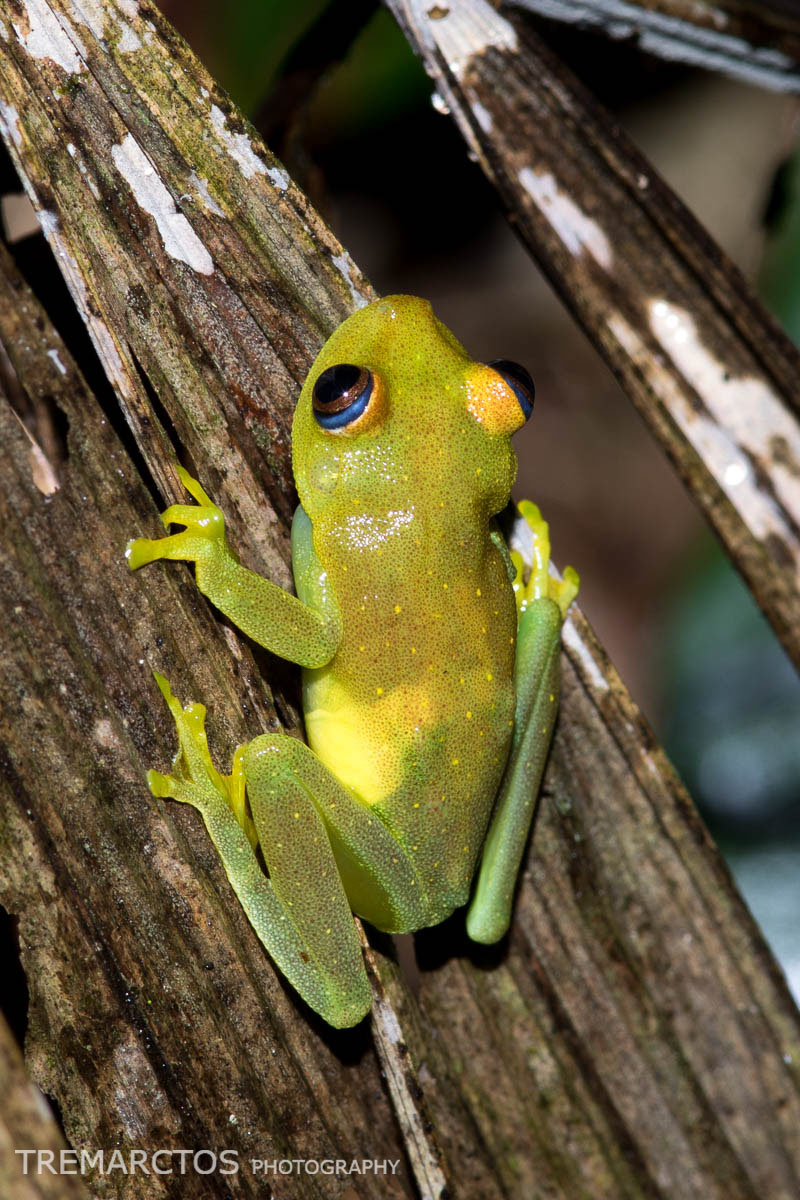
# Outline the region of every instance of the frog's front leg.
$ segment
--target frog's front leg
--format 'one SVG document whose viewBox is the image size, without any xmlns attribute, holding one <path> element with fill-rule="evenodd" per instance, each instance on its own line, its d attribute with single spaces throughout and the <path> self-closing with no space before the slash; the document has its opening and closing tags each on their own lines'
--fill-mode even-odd
<svg viewBox="0 0 800 1200">
<path fill-rule="evenodd" d="M 192 505 L 171 505 L 161 516 L 163 525 L 182 524 L 187 528 L 182 532 L 158 539 L 138 538 L 129 543 L 126 554 L 132 570 L 159 559 L 195 561 L 197 587 L 247 635 L 272 652 L 305 667 L 324 666 L 336 652 L 341 636 L 341 622 L 334 598 L 322 585 L 312 588 L 305 603 L 268 580 L 241 566 L 226 540 L 224 516 L 198 483 L 183 468 L 177 467 L 181 481 L 198 504 Z M 298 508 L 292 532 L 293 556 L 297 540 L 305 546 L 309 542 L 308 519 L 302 508 Z"/>
<path fill-rule="evenodd" d="M 190 803 L 200 811 L 233 888 L 257 934 L 279 969 L 309 1004 L 331 1025 L 342 1028 L 358 1023 L 370 1008 L 371 996 L 351 907 L 389 931 L 423 924 L 424 895 L 412 865 L 387 827 L 336 780 L 305 744 L 282 734 L 261 736 L 236 752 L 233 776 L 220 776 L 210 758 L 203 728 L 204 708 L 200 705 L 181 706 L 162 677 L 157 678 L 179 730 L 180 747 L 171 776 L 150 771 L 147 779 L 154 794 Z M 270 876 L 264 875 L 254 850 L 259 844 Z M 243 802 L 245 786 L 250 813 Z"/>
<path fill-rule="evenodd" d="M 474 941 L 493 944 L 504 935 L 510 923 L 516 881 L 553 732 L 560 690 L 560 632 L 568 608 L 578 591 L 579 579 L 574 569 L 568 566 L 561 581 L 549 575 L 549 533 L 537 507 L 525 500 L 517 507 L 533 533 L 533 565 L 528 583 L 524 583 L 522 557 L 513 551 L 510 557 L 516 569 L 513 584 L 517 600 L 518 632 L 514 675 L 516 696 L 513 738 L 507 767 L 485 841 L 475 891 L 467 915 L 467 932 Z"/>
</svg>

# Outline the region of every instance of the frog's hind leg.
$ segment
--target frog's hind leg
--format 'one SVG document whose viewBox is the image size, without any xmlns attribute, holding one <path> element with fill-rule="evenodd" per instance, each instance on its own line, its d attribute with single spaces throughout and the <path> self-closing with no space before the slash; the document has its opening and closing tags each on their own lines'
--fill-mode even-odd
<svg viewBox="0 0 800 1200">
<path fill-rule="evenodd" d="M 164 680 L 160 682 L 179 732 L 181 746 L 172 777 L 150 772 L 149 780 L 153 793 L 190 803 L 199 809 L 231 883 L 260 940 L 287 979 L 325 1020 L 338 1028 L 356 1024 L 369 1010 L 371 999 L 362 954 L 340 868 L 369 894 L 381 896 L 387 913 L 408 908 L 406 895 L 420 889 L 407 861 L 387 828 L 347 792 L 304 744 L 283 734 L 259 737 L 236 753 L 234 775 L 221 777 L 211 762 L 202 727 L 205 710 L 199 704 L 182 708 Z M 270 877 L 266 878 L 254 850 L 259 842 Z M 245 784 L 252 818 L 247 812 L 244 797 Z"/>
<path fill-rule="evenodd" d="M 291 886 L 278 887 L 275 880 L 266 878 L 254 850 L 255 827 L 243 824 L 231 803 L 231 790 L 242 789 L 243 767 L 227 778 L 217 773 L 208 753 L 203 726 L 205 711 L 201 705 L 182 707 L 165 682 L 158 679 L 180 734 L 180 748 L 172 776 L 150 771 L 147 778 L 153 793 L 191 804 L 200 811 L 233 888 L 257 934 L 279 969 L 310 1005 L 331 1024 L 340 1027 L 356 1024 L 369 1010 L 371 997 L 355 928 L 321 820 L 295 784 L 295 795 L 284 795 L 283 811 L 290 816 L 277 840 L 283 873 L 308 882 L 315 895 L 321 926 L 309 939 L 301 904 L 294 908 Z"/>
<path fill-rule="evenodd" d="M 549 574 L 549 531 L 536 505 L 524 500 L 517 507 L 533 535 L 533 563 L 528 582 L 524 582 L 522 557 L 512 550 L 511 559 L 516 570 L 513 582 L 518 612 L 518 631 L 515 670 L 516 703 L 513 739 L 508 763 L 484 845 L 476 888 L 467 914 L 467 931 L 473 940 L 484 943 L 496 942 L 506 933 L 510 920 L 516 881 L 553 732 L 560 689 L 560 631 L 569 605 L 577 593 L 579 582 L 576 571 L 568 567 L 561 581 Z"/>
</svg>

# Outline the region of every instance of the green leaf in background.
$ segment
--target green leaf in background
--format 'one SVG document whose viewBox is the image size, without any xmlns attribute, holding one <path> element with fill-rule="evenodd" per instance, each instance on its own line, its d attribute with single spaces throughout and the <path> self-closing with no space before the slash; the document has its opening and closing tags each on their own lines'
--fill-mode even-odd
<svg viewBox="0 0 800 1200">
<path fill-rule="evenodd" d="M 245 112 L 252 114 L 272 88 L 282 63 L 292 48 L 313 25 L 329 5 L 330 0 L 235 0 L 225 6 L 225 21 L 220 21 L 218 7 L 207 2 L 194 6 L 190 19 L 197 34 L 190 39 L 212 74 Z M 162 7 L 183 28 L 185 24 L 174 11 L 181 6 L 174 3 Z"/>
<path fill-rule="evenodd" d="M 669 606 L 662 662 L 665 693 L 664 735 L 671 754 L 718 833 L 729 838 L 768 837 L 800 830 L 800 681 L 751 596 L 715 542 L 704 538 Z"/>
<path fill-rule="evenodd" d="M 760 278 L 760 292 L 767 306 L 778 318 L 796 343 L 800 343 L 800 152 L 796 151 L 779 169 L 773 187 L 765 218 L 768 228 L 768 234 Z"/>
<path fill-rule="evenodd" d="M 327 142 L 342 137 L 354 137 L 371 130 L 427 100 L 431 90 L 430 82 L 421 64 L 412 52 L 397 24 L 385 9 L 378 9 L 354 41 L 348 54 L 322 81 L 310 105 L 309 121 L 314 140 Z"/>
</svg>

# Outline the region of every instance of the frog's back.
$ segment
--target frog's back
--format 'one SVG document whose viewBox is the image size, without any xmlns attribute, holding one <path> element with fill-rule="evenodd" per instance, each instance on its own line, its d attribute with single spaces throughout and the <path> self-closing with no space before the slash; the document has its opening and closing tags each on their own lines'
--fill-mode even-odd
<svg viewBox="0 0 800 1200">
<path fill-rule="evenodd" d="M 363 523 L 356 538 L 338 530 L 335 555 L 326 552 L 326 537 L 320 537 L 321 560 L 342 610 L 343 638 L 339 651 L 327 667 L 303 673 L 306 726 L 310 744 L 331 771 L 365 803 L 374 806 L 416 862 L 421 880 L 433 882 L 438 900 L 429 920 L 433 925 L 465 901 L 508 751 L 514 707 L 513 676 L 517 612 L 505 562 L 484 528 L 429 526 L 424 544 L 400 523 L 391 537 L 383 527 L 380 579 L 369 567 L 371 556 L 363 554 Z M 446 555 L 441 544 L 457 538 Z M 442 574 L 444 560 L 451 568 Z"/>
<path fill-rule="evenodd" d="M 525 420 L 518 395 L 498 371 L 472 360 L 423 300 L 389 296 L 351 316 L 329 340 L 304 385 L 293 425 L 293 456 L 298 492 L 312 526 L 314 554 L 340 609 L 344 637 L 330 664 L 304 673 L 304 705 L 309 742 L 328 767 L 365 805 L 373 805 L 418 863 L 422 881 L 434 877 L 441 900 L 431 922 L 465 899 L 511 739 L 516 621 L 515 602 L 504 559 L 489 535 L 491 519 L 507 502 L 517 467 L 509 437 Z"/>
</svg>

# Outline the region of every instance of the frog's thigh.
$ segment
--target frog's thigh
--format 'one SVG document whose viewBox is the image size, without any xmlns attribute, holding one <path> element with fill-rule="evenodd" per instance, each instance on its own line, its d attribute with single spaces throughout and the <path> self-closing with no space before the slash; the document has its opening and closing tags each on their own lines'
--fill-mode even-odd
<svg viewBox="0 0 800 1200">
<path fill-rule="evenodd" d="M 243 761 L 251 810 L 273 886 L 302 937 L 322 955 L 331 938 L 343 936 L 344 926 L 355 939 L 351 909 L 378 927 L 391 932 L 408 931 L 425 923 L 425 897 L 418 875 L 397 840 L 375 812 L 352 796 L 304 742 L 281 735 L 257 737 L 247 748 Z M 335 921 L 343 927 L 338 934 L 330 916 L 335 912 Z"/>
<path fill-rule="evenodd" d="M 246 834 L 222 794 L 209 783 L 156 776 L 166 787 L 157 786 L 156 794 L 170 795 L 199 809 L 230 882 L 259 939 L 281 972 L 310 1005 L 335 1027 L 348 1027 L 360 1021 L 370 1009 L 371 997 L 353 922 L 323 830 L 308 799 L 297 785 L 294 796 L 286 797 L 293 811 L 301 811 L 304 818 L 293 822 L 298 828 L 288 832 L 296 837 L 296 858 L 302 862 L 306 888 L 314 890 L 319 908 L 319 927 L 310 931 L 295 921 L 295 908 L 285 900 L 274 880 L 266 878 Z M 313 878 L 314 869 L 323 876 L 320 880 Z"/>
</svg>

